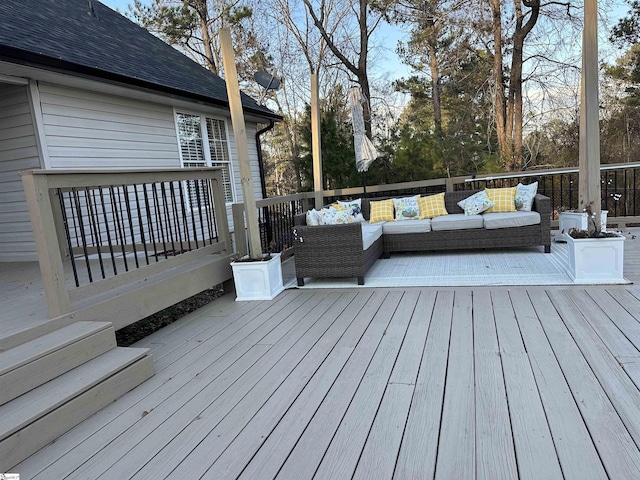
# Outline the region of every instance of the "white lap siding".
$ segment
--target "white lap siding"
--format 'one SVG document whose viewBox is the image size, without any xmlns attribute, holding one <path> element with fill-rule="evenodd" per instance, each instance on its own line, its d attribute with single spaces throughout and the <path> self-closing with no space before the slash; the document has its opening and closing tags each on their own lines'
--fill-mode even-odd
<svg viewBox="0 0 640 480">
<path fill-rule="evenodd" d="M 109 169 L 176 168 L 181 166 L 173 107 L 139 100 L 42 83 L 39 87 L 44 129 L 49 158 L 49 169 Z M 247 123 L 246 130 L 256 198 L 262 198 L 257 152 L 255 143 L 256 123 Z M 231 121 L 226 117 L 229 136 L 233 173 L 236 190 L 236 201 L 242 201 L 241 177 L 239 171 Z M 198 108 L 194 113 L 220 118 L 220 114 Z M 233 224 L 230 203 L 227 209 L 227 217 L 231 229 Z"/>
<path fill-rule="evenodd" d="M 18 172 L 41 167 L 28 96 L 28 87 L 0 84 L 0 262 L 13 261 L 33 261 L 38 260 L 23 188 Z"/>
<path fill-rule="evenodd" d="M 172 107 L 158 104 L 41 83 L 40 94 L 44 127 L 51 169 L 127 169 L 150 168 L 176 168 L 180 165 Z"/>
</svg>

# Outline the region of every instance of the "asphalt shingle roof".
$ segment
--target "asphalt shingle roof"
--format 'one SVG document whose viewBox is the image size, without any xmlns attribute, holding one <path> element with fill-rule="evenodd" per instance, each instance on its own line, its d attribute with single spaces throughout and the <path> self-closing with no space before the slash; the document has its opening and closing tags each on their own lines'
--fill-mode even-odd
<svg viewBox="0 0 640 480">
<path fill-rule="evenodd" d="M 193 61 L 128 19 L 97 1 L 79 0 L 0 0 L 0 60 L 85 75 L 152 89 L 167 94 L 178 95 L 228 107 L 226 87 L 224 80 Z M 242 94 L 244 110 L 271 118 L 280 117 L 247 95 Z M 89 3 L 93 3 L 94 16 L 90 12 Z"/>
</svg>

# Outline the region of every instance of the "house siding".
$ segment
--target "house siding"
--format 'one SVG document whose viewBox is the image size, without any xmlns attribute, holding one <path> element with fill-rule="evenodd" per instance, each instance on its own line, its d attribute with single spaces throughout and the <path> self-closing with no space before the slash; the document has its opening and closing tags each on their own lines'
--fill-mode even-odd
<svg viewBox="0 0 640 480">
<path fill-rule="evenodd" d="M 49 84 L 40 83 L 39 89 L 44 128 L 50 169 L 127 169 L 150 168 L 179 168 L 181 165 L 173 107 L 134 99 Z M 246 126 L 249 155 L 256 199 L 262 198 L 259 165 L 255 140 L 257 125 L 249 121 Z M 235 142 L 231 120 L 227 115 L 226 119 L 229 138 L 236 201 L 243 202 L 242 189 Z M 178 109 L 191 113 L 198 113 L 221 119 L 220 112 L 194 105 L 193 109 Z M 233 231 L 232 212 L 230 203 L 226 208 L 229 225 Z"/>
<path fill-rule="evenodd" d="M 37 261 L 37 255 L 30 220 L 23 188 L 18 172 L 41 167 L 28 95 L 27 86 L 1 85 L 0 90 L 0 261 Z"/>
<path fill-rule="evenodd" d="M 172 107 L 48 84 L 40 84 L 40 94 L 43 122 L 51 169 L 127 169 L 150 168 L 178 168 L 180 164 Z"/>
</svg>

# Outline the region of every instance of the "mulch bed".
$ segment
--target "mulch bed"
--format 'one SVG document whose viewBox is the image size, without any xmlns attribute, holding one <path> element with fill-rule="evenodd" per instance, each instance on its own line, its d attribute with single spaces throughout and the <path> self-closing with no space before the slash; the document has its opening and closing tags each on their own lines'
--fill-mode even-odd
<svg viewBox="0 0 640 480">
<path fill-rule="evenodd" d="M 116 340 L 118 346 L 127 347 L 184 316 L 220 297 L 224 294 L 223 284 L 219 284 L 157 313 L 116 331 Z"/>
</svg>

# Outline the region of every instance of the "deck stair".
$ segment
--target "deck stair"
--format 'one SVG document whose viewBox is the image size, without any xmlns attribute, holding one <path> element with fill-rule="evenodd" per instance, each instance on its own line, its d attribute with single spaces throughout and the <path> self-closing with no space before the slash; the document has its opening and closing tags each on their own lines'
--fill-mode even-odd
<svg viewBox="0 0 640 480">
<path fill-rule="evenodd" d="M 148 349 L 117 347 L 113 325 L 107 322 L 83 322 L 77 322 L 41 336 L 0 353 L 0 472 L 6 472 L 26 458 L 153 375 L 153 363 Z"/>
</svg>

